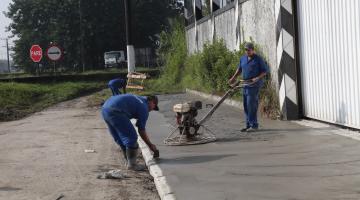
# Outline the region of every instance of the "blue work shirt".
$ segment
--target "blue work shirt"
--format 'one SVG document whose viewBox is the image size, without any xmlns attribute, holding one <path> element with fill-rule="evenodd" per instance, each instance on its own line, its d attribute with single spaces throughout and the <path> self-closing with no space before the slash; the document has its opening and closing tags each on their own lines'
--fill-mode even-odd
<svg viewBox="0 0 360 200">
<path fill-rule="evenodd" d="M 255 54 L 249 61 L 249 57 L 246 55 L 245 55 L 240 58 L 240 62 L 238 66 L 238 68 L 242 74 L 243 78 L 243 80 L 250 80 L 258 76 L 263 72 L 268 73 L 268 68 L 267 66 L 261 57 Z M 255 83 L 250 86 L 246 86 L 245 88 L 252 87 L 261 87 L 263 84 L 263 80 L 261 79 Z"/>
<path fill-rule="evenodd" d="M 110 86 L 117 88 L 123 88 L 125 86 L 126 82 L 124 79 L 118 78 L 116 79 L 110 80 L 108 84 Z"/>
<path fill-rule="evenodd" d="M 147 120 L 149 115 L 148 102 L 146 98 L 141 96 L 137 96 L 132 94 L 125 94 L 121 95 L 117 95 L 111 97 L 104 103 L 103 108 L 108 108 L 113 110 L 116 111 L 124 113 L 130 119 L 137 119 L 137 121 L 136 126 L 137 126 L 139 130 L 145 130 Z"/>
</svg>

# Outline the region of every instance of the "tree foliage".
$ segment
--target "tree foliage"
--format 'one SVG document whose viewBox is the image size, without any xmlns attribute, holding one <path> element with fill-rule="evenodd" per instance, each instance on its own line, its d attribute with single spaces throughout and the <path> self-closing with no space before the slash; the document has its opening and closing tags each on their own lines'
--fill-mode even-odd
<svg viewBox="0 0 360 200">
<path fill-rule="evenodd" d="M 35 70 L 35 68 L 29 57 L 29 50 L 32 44 L 39 44 L 44 50 L 52 43 L 56 43 L 65 50 L 65 57 L 57 64 L 62 68 L 68 70 L 81 70 L 81 44 L 83 44 L 85 65 L 88 69 L 103 68 L 103 53 L 107 51 L 116 50 L 126 50 L 124 0 L 13 0 L 6 15 L 12 22 L 8 28 L 11 33 L 16 37 L 13 57 L 16 63 L 26 71 L 31 72 Z M 156 47 L 160 32 L 169 26 L 169 19 L 181 14 L 182 6 L 177 0 L 137 0 L 131 2 L 131 12 L 133 15 L 133 28 L 132 32 L 135 43 L 135 47 Z M 45 70 L 53 65 L 47 59 L 43 59 L 41 62 Z"/>
</svg>

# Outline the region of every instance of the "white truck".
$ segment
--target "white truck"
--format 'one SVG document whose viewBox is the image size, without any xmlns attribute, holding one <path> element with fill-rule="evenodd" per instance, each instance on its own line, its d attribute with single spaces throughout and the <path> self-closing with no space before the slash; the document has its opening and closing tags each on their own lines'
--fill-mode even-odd
<svg viewBox="0 0 360 200">
<path fill-rule="evenodd" d="M 121 67 L 125 66 L 125 62 L 126 63 L 124 51 L 112 51 L 108 52 L 105 52 L 104 55 L 105 68 L 116 67 Z"/>
</svg>

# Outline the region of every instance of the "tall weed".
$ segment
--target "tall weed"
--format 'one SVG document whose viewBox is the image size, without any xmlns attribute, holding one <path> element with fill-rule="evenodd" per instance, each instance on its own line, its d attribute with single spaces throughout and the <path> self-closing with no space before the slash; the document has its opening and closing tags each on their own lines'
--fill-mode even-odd
<svg viewBox="0 0 360 200">
<path fill-rule="evenodd" d="M 160 41 L 161 45 L 159 51 L 159 56 L 164 64 L 160 78 L 156 81 L 152 82 L 152 87 L 160 91 L 168 91 L 173 88 L 177 90 L 188 88 L 211 93 L 221 94 L 229 89 L 228 81 L 235 71 L 238 65 L 240 57 L 245 54 L 245 43 L 241 44 L 239 51 L 231 51 L 227 49 L 223 40 L 216 40 L 211 43 L 204 44 L 203 51 L 191 55 L 187 55 L 186 44 L 185 29 L 182 23 L 178 20 L 174 24 L 170 31 L 161 33 Z M 279 104 L 276 89 L 272 82 L 271 77 L 269 74 L 265 79 L 265 83 L 260 93 L 260 112 L 264 115 L 271 118 L 277 118 L 279 114 Z M 254 44 L 258 54 L 267 60 L 264 56 L 259 45 Z M 234 95 L 238 98 L 241 97 L 241 92 Z"/>
</svg>

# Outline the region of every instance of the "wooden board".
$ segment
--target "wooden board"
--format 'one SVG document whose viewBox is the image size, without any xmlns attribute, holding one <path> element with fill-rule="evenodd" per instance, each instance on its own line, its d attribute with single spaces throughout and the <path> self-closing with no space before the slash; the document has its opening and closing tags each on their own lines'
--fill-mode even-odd
<svg viewBox="0 0 360 200">
<path fill-rule="evenodd" d="M 135 73 L 137 74 L 129 74 L 128 73 L 127 78 L 142 79 L 146 79 L 147 78 L 146 74 L 141 74 Z"/>
<path fill-rule="evenodd" d="M 144 90 L 144 87 L 143 86 L 135 85 L 127 85 L 126 88 L 135 89 Z"/>
</svg>

